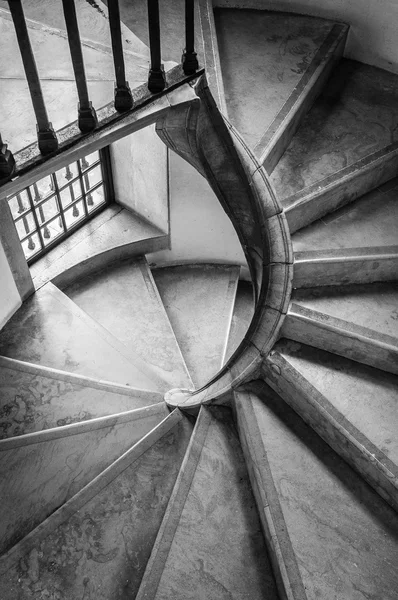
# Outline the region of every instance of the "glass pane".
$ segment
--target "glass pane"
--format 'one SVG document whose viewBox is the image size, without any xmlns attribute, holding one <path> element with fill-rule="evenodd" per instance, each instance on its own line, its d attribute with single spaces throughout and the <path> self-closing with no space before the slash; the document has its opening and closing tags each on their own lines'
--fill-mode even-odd
<svg viewBox="0 0 398 600">
<path fill-rule="evenodd" d="M 76 199 L 79 198 L 82 194 L 80 180 L 76 180 L 71 186 L 69 186 L 60 192 L 62 207 L 65 208 L 72 202 Z"/>
<path fill-rule="evenodd" d="M 104 189 L 102 185 L 89 193 L 86 196 L 88 211 L 91 212 L 97 208 L 100 205 L 105 203 L 105 198 Z"/>
<path fill-rule="evenodd" d="M 41 199 L 53 194 L 54 190 L 54 187 L 51 176 L 47 176 L 42 179 L 36 182 L 36 187 L 31 185 L 31 190 L 32 196 L 35 201 L 37 191 Z"/>
<path fill-rule="evenodd" d="M 24 238 L 28 234 L 33 231 L 35 231 L 36 227 L 32 212 L 30 212 L 25 214 L 23 218 L 16 222 L 16 226 L 18 234 L 20 239 Z"/>
<path fill-rule="evenodd" d="M 12 215 L 14 219 L 24 212 L 30 209 L 29 201 L 27 193 L 24 189 L 17 195 L 13 197 L 8 200 Z"/>
<path fill-rule="evenodd" d="M 80 161 L 81 166 L 82 170 L 85 170 L 99 160 L 99 155 L 98 151 L 88 155 Z"/>
<path fill-rule="evenodd" d="M 35 233 L 28 239 L 23 242 L 22 243 L 23 250 L 26 258 L 29 259 L 31 258 L 41 250 L 41 246 L 38 234 L 36 233 Z"/>
<path fill-rule="evenodd" d="M 57 238 L 64 233 L 64 229 L 61 217 L 57 217 L 41 229 L 41 231 L 45 246 L 53 242 Z"/>
<path fill-rule="evenodd" d="M 52 198 L 40 205 L 40 207 L 36 208 L 36 212 L 39 223 L 43 223 L 43 222 L 48 220 L 53 217 L 59 213 L 58 205 L 56 197 L 52 197 Z"/>
<path fill-rule="evenodd" d="M 60 188 L 67 184 L 70 181 L 78 176 L 78 170 L 77 163 L 75 162 L 60 170 L 56 172 L 56 176 L 59 189 Z"/>
<path fill-rule="evenodd" d="M 90 189 L 102 181 L 102 174 L 101 167 L 99 164 L 98 166 L 89 171 L 83 175 L 84 186 L 86 190 Z"/>
<path fill-rule="evenodd" d="M 64 212 L 67 229 L 69 229 L 73 226 L 83 218 L 85 217 L 85 213 L 83 203 L 81 200 Z"/>
</svg>

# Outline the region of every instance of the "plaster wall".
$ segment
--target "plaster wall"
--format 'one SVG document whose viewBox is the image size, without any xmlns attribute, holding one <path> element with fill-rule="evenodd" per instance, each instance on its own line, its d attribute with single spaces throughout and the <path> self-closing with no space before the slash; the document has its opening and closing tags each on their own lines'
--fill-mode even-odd
<svg viewBox="0 0 398 600">
<path fill-rule="evenodd" d="M 0 242 L 0 330 L 22 304 L 20 295 L 17 288 L 2 244 Z"/>
<path fill-rule="evenodd" d="M 350 29 L 345 52 L 345 56 L 365 63 L 380 67 L 398 74 L 398 0 L 257 0 L 213 0 L 213 7 L 248 8 L 302 13 L 344 22 L 350 25 Z"/>
<path fill-rule="evenodd" d="M 224 211 L 208 183 L 190 164 L 170 150 L 169 157 L 170 179 L 170 219 L 171 249 L 158 252 L 148 256 L 149 262 L 159 265 L 169 262 L 181 263 L 188 262 L 214 262 L 246 266 L 245 257 L 238 238 L 230 220 Z"/>
<path fill-rule="evenodd" d="M 133 211 L 140 216 L 149 221 L 163 231 L 167 231 L 168 225 L 167 161 L 167 148 L 158 137 L 155 131 L 155 125 L 140 130 L 113 143 L 110 147 L 113 176 L 116 201 L 121 205 Z"/>
</svg>

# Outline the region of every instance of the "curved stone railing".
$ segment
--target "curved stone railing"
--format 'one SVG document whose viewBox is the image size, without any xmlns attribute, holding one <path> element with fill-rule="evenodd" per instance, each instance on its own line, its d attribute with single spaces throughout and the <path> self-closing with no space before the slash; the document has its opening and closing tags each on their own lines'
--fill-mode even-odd
<svg viewBox="0 0 398 600">
<path fill-rule="evenodd" d="M 244 250 L 255 290 L 255 312 L 246 336 L 230 359 L 214 378 L 199 390 L 172 390 L 166 394 L 166 402 L 171 406 L 194 407 L 224 397 L 241 384 L 255 377 L 262 362 L 276 341 L 290 298 L 293 267 L 293 256 L 287 222 L 282 209 L 276 198 L 265 172 L 239 134 L 219 111 L 211 94 L 204 75 L 195 84 L 196 99 L 189 103 L 173 107 L 158 120 L 156 128 L 158 134 L 165 144 L 195 167 L 208 181 L 234 226 Z"/>
</svg>

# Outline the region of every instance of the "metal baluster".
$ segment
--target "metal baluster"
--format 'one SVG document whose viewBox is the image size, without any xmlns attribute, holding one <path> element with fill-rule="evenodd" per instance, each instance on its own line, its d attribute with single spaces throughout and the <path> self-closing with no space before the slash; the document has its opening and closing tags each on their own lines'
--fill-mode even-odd
<svg viewBox="0 0 398 600">
<path fill-rule="evenodd" d="M 40 202 L 41 198 L 41 196 L 38 188 L 37 183 L 33 183 L 34 193 L 34 200 L 36 203 Z M 38 208 L 39 214 L 42 224 L 45 222 L 45 217 L 42 203 Z M 48 239 L 52 236 L 51 235 L 50 231 L 47 225 L 45 225 L 43 229 L 44 233 L 44 238 Z"/>
<path fill-rule="evenodd" d="M 21 214 L 27 210 L 27 208 L 23 205 L 23 201 L 20 194 L 18 192 L 16 195 L 18 207 L 18 213 Z M 29 234 L 30 232 L 29 224 L 26 218 L 27 217 L 23 215 L 22 220 L 26 234 Z M 35 249 L 35 245 L 33 240 L 32 237 L 29 237 L 28 245 L 28 249 L 30 250 L 34 250 Z"/>
<path fill-rule="evenodd" d="M 67 230 L 66 220 L 64 215 L 61 198 L 57 181 L 55 174 L 50 174 L 51 184 L 51 189 L 53 189 L 56 193 L 56 199 L 57 205 L 60 215 L 59 222 L 59 226 L 61 230 L 62 228 L 65 234 Z"/>
<path fill-rule="evenodd" d="M 68 182 L 69 181 L 73 178 L 73 174 L 70 168 L 70 165 L 68 165 L 65 170 L 65 178 Z"/>
<path fill-rule="evenodd" d="M 158 0 L 148 0 L 148 15 L 149 37 L 150 46 L 151 64 L 148 81 L 148 88 L 151 92 L 156 93 L 161 92 L 165 87 L 166 83 L 164 69 L 161 60 L 160 30 L 159 9 L 159 4 Z"/>
<path fill-rule="evenodd" d="M 194 49 L 195 38 L 194 33 L 194 0 L 185 0 L 185 29 L 186 43 L 182 58 L 182 62 L 184 73 L 188 75 L 194 74 L 198 69 L 199 66 L 196 53 Z"/>
<path fill-rule="evenodd" d="M 83 177 L 85 187 L 86 195 L 85 194 L 87 204 L 88 206 L 92 206 L 94 205 L 94 201 L 91 192 L 87 192 L 90 186 L 89 185 L 89 181 L 88 174 L 84 172 Z M 85 156 L 81 160 L 81 164 L 83 169 L 87 169 L 90 165 L 87 160 Z"/>
<path fill-rule="evenodd" d="M 122 112 L 133 108 L 133 97 L 128 83 L 126 80 L 124 58 L 122 42 L 121 27 L 119 4 L 119 0 L 111 0 L 108 4 L 109 19 L 112 45 L 113 56 L 116 80 L 115 93 L 115 100 L 114 105 L 116 110 Z"/>
<path fill-rule="evenodd" d="M 70 50 L 77 88 L 79 100 L 78 109 L 78 126 L 83 133 L 89 132 L 95 128 L 98 122 L 96 113 L 89 99 L 86 77 L 85 73 L 81 43 L 74 0 L 62 0 L 64 14 Z"/>
<path fill-rule="evenodd" d="M 29 37 L 22 6 L 21 0 L 9 0 L 9 6 L 15 29 L 26 76 L 37 123 L 38 144 L 40 152 L 44 155 L 57 151 L 58 146 L 58 141 L 51 123 L 49 122 L 41 88 L 40 81 Z"/>
<path fill-rule="evenodd" d="M 4 143 L 0 133 L 0 179 L 11 176 L 15 170 L 15 160 L 11 151 L 7 149 L 7 144 Z"/>
<path fill-rule="evenodd" d="M 79 215 L 79 211 L 76 203 L 73 206 L 72 213 L 73 217 L 78 217 Z M 75 200 L 75 196 L 73 186 L 72 184 L 69 188 L 70 190 L 71 200 L 72 204 Z"/>
<path fill-rule="evenodd" d="M 45 246 L 45 245 L 43 237 L 41 230 L 39 221 L 36 214 L 35 209 L 34 203 L 30 188 L 28 187 L 26 190 L 28 196 L 29 202 L 36 228 L 37 234 L 39 238 L 40 244 L 42 250 Z"/>
</svg>

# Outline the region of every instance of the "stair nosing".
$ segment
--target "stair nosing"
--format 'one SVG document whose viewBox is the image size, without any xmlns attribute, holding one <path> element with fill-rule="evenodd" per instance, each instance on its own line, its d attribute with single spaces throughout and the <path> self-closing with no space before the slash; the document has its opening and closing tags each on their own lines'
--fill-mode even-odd
<svg viewBox="0 0 398 600">
<path fill-rule="evenodd" d="M 134 398 L 138 397 L 142 398 L 147 396 L 149 401 L 157 397 L 160 403 L 163 399 L 163 393 L 155 390 L 150 390 L 132 387 L 127 384 L 122 384 L 115 382 L 103 380 L 42 365 L 0 355 L 0 367 L 30 374 L 73 383 L 88 388 L 101 390 L 128 396 Z"/>
<path fill-rule="evenodd" d="M 66 437 L 74 436 L 104 428 L 116 426 L 125 423 L 142 419 L 149 417 L 166 413 L 166 417 L 168 411 L 165 403 L 159 403 L 145 407 L 99 417 L 62 426 L 56 427 L 12 437 L 0 439 L 0 452 L 6 451 L 12 449 L 33 444 L 43 443 Z"/>
<path fill-rule="evenodd" d="M 0 557 L 0 573 L 4 574 L 18 555 L 27 553 L 50 533 L 78 511 L 126 469 L 137 460 L 152 446 L 178 423 L 185 418 L 181 412 L 177 409 L 168 415 L 157 425 L 97 476 L 29 533 L 16 544 Z"/>
<path fill-rule="evenodd" d="M 202 452 L 211 421 L 211 414 L 202 406 L 197 420 L 170 498 L 149 559 L 135 600 L 142 600 L 148 597 L 154 598 L 160 582 L 174 538 L 188 495 Z"/>
<path fill-rule="evenodd" d="M 262 369 L 264 381 L 286 401 L 301 417 L 334 451 L 357 471 L 375 490 L 382 497 L 398 512 L 398 466 L 345 417 L 340 411 L 287 360 L 281 352 L 275 350 L 264 360 Z M 297 391 L 296 378 L 300 383 L 301 392 L 297 392 L 304 401 L 306 405 L 304 409 L 297 404 L 297 397 L 292 400 L 290 393 L 280 389 L 278 381 L 282 373 L 281 365 L 289 375 L 284 377 L 288 384 Z M 324 422 L 332 428 L 333 436 L 327 433 Z M 367 472 L 363 468 L 363 464 L 372 466 Z M 350 453 L 354 450 L 354 456 Z"/>
<path fill-rule="evenodd" d="M 349 25 L 342 23 L 334 23 L 331 28 L 325 39 L 315 54 L 309 65 L 303 74 L 299 82 L 281 108 L 269 127 L 255 147 L 254 152 L 260 156 L 259 161 L 263 164 L 286 129 L 286 123 L 290 123 L 295 116 L 297 111 L 296 107 L 302 105 L 305 101 L 306 97 L 312 90 L 332 62 L 339 46 L 345 39 L 349 30 Z"/>
</svg>

